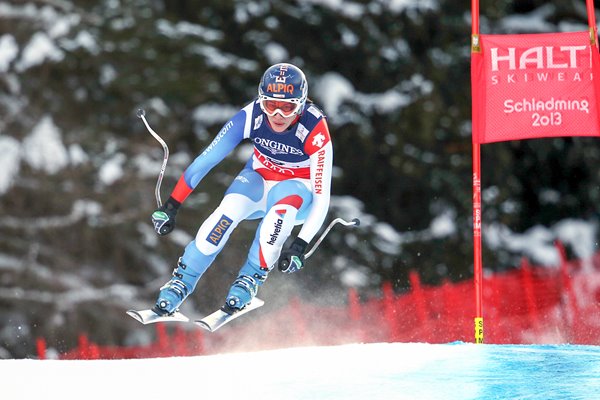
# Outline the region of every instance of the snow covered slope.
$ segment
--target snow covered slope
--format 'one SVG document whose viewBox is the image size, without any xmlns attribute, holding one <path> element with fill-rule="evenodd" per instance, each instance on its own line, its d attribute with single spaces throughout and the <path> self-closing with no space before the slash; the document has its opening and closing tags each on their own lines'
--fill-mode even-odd
<svg viewBox="0 0 600 400">
<path fill-rule="evenodd" d="M 126 360 L 70 361 L 0 360 L 0 396 L 4 399 L 35 399 L 39 398 L 82 399 L 169 399 L 173 398 L 216 399 L 339 400 L 418 399 L 446 400 L 489 399 L 600 399 L 600 347 L 566 345 L 550 346 L 477 345 L 456 342 L 449 344 L 386 344 L 358 344 L 330 347 L 293 348 L 282 350 L 197 357 Z"/>
</svg>

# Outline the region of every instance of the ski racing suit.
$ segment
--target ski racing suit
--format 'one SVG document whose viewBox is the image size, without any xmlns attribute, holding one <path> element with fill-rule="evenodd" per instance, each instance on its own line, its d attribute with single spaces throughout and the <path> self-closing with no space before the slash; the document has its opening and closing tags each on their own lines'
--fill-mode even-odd
<svg viewBox="0 0 600 400">
<path fill-rule="evenodd" d="M 332 143 L 325 116 L 315 104 L 308 101 L 303 111 L 286 131 L 278 133 L 272 130 L 257 99 L 243 108 L 224 125 L 210 144 L 185 170 L 171 194 L 176 201 L 182 204 L 208 172 L 221 161 L 239 144 L 246 138 L 253 142 L 253 153 L 245 166 L 229 186 L 221 203 L 200 227 L 194 240 L 187 245 L 177 270 L 187 288 L 187 295 L 193 291 L 198 281 L 222 249 L 233 231 L 242 220 L 262 218 L 246 260 L 238 275 L 252 276 L 261 285 L 277 262 L 284 243 L 296 225 L 303 224 L 298 237 L 308 243 L 312 240 L 322 226 L 329 208 L 333 155 Z"/>
</svg>

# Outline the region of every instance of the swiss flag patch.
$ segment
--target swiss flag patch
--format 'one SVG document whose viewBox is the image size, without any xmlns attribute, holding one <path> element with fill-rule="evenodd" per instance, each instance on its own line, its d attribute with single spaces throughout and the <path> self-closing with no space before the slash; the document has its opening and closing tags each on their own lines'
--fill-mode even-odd
<svg viewBox="0 0 600 400">
<path fill-rule="evenodd" d="M 324 118 L 319 121 L 319 122 L 306 138 L 305 143 L 305 150 L 306 154 L 311 155 L 323 148 L 326 144 L 330 142 L 330 136 L 327 124 Z"/>
</svg>

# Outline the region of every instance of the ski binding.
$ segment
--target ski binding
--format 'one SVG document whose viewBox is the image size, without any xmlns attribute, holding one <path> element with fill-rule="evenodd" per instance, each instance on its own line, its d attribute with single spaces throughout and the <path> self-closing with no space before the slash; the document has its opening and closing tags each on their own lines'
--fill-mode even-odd
<svg viewBox="0 0 600 400">
<path fill-rule="evenodd" d="M 247 313 L 264 305 L 264 301 L 258 298 L 254 298 L 245 308 L 232 314 L 230 314 L 220 309 L 205 317 L 199 320 L 194 320 L 194 323 L 198 325 L 204 329 L 210 332 L 214 332 L 215 331 L 224 325 L 241 316 Z"/>
<path fill-rule="evenodd" d="M 160 315 L 155 312 L 151 309 L 147 309 L 143 310 L 128 310 L 126 313 L 130 316 L 138 321 L 144 325 L 149 324 L 161 322 L 189 322 L 190 320 L 188 317 L 178 311 L 170 315 Z"/>
</svg>

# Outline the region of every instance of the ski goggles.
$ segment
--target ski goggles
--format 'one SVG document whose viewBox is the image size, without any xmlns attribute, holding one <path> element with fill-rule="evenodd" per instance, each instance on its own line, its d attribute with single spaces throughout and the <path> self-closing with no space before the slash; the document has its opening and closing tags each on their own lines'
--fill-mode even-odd
<svg viewBox="0 0 600 400">
<path fill-rule="evenodd" d="M 269 116 L 274 116 L 278 112 L 284 117 L 289 117 L 297 113 L 300 107 L 300 103 L 282 100 L 276 100 L 269 98 L 260 98 L 260 105 L 263 112 Z"/>
</svg>

